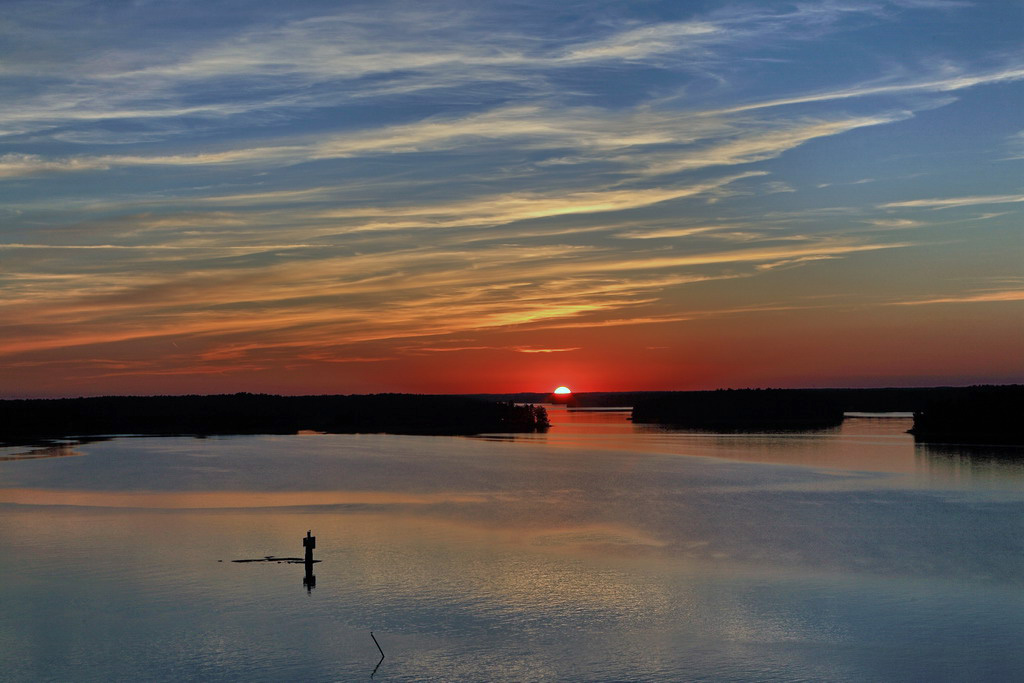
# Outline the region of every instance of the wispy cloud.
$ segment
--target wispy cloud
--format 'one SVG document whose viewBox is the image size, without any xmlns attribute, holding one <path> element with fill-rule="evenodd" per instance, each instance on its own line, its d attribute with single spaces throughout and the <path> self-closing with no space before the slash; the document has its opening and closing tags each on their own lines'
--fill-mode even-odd
<svg viewBox="0 0 1024 683">
<path fill-rule="evenodd" d="M 922 222 L 908 219 L 873 219 L 868 222 L 881 229 L 906 229 L 919 227 L 924 224 Z"/>
<path fill-rule="evenodd" d="M 212 46 L 194 39 L 160 49 L 149 46 L 131 52 L 111 53 L 104 44 L 93 46 L 93 53 L 71 66 L 38 59 L 7 64 L 7 74 L 46 79 L 58 85 L 35 97 L 23 98 L 0 114 L 0 129 L 23 132 L 51 128 L 63 122 L 167 119 L 167 135 L 180 136 L 184 131 L 171 125 L 170 119 L 182 117 L 209 119 L 205 125 L 221 126 L 216 121 L 256 112 L 305 110 L 333 106 L 365 96 L 384 97 L 424 90 L 463 87 L 469 83 L 508 84 L 520 93 L 546 97 L 559 92 L 550 82 L 552 71 L 610 64 L 655 64 L 671 56 L 677 68 L 706 69 L 723 59 L 721 52 L 746 41 L 804 39 L 853 15 L 877 15 L 879 7 L 871 3 L 802 4 L 788 11 L 750 10 L 714 13 L 705 19 L 620 26 L 594 25 L 598 38 L 518 32 L 508 27 L 497 28 L 485 12 L 451 12 L 442 20 L 428 9 L 388 13 L 386 22 L 352 7 L 327 16 L 242 27 L 236 35 L 223 36 Z M 905 83 L 862 86 L 728 107 L 705 113 L 732 113 L 796 103 L 911 92 L 943 92 L 1022 77 L 1019 67 Z M 258 98 L 237 97 L 222 87 L 225 83 L 239 84 L 264 93 Z"/>
<path fill-rule="evenodd" d="M 99 171 L 117 167 L 239 166 L 276 167 L 320 160 L 453 151 L 485 153 L 487 143 L 563 153 L 567 149 L 574 150 L 572 157 L 561 157 L 560 165 L 575 166 L 591 163 L 607 163 L 644 176 L 668 175 L 710 167 L 749 164 L 770 159 L 810 141 L 865 127 L 892 123 L 910 117 L 908 111 L 828 120 L 806 119 L 772 121 L 715 118 L 639 108 L 613 114 L 587 109 L 555 109 L 538 105 L 503 108 L 459 118 L 430 118 L 414 123 L 376 128 L 284 145 L 250 147 L 192 154 L 154 155 L 104 155 L 48 159 L 38 155 L 7 155 L 0 157 L 0 179 L 46 173 Z M 287 192 L 251 193 L 237 197 L 244 201 L 266 201 L 274 197 L 283 199 L 310 198 L 326 188 L 312 188 Z"/>
<path fill-rule="evenodd" d="M 863 85 L 811 94 L 768 100 L 714 110 L 708 113 L 719 115 L 800 104 L 876 96 L 921 93 L 932 93 L 951 92 L 982 85 L 1016 81 L 1024 79 L 1024 67 L 1015 66 L 985 73 L 965 74 L 948 77 L 879 85 Z"/>
<path fill-rule="evenodd" d="M 49 60 L 24 61 L 16 67 L 8 61 L 6 73 L 64 83 L 42 95 L 24 99 L 0 113 L 0 128 L 19 133 L 51 127 L 61 122 L 167 118 L 189 116 L 215 119 L 261 111 L 315 109 L 367 96 L 384 97 L 433 89 L 455 88 L 470 83 L 507 83 L 535 93 L 552 92 L 543 73 L 551 69 L 573 69 L 610 62 L 631 62 L 687 51 L 709 39 L 725 40 L 724 34 L 706 22 L 656 23 L 648 26 L 606 31 L 604 37 L 568 40 L 561 36 L 527 35 L 510 30 L 498 31 L 481 12 L 453 12 L 441 21 L 437 13 L 405 7 L 384 20 L 353 8 L 326 16 L 249 27 L 212 45 L 187 40 L 175 49 L 142 49 L 117 55 L 95 45 L 95 54 L 77 61 L 69 72 L 63 63 L 57 71 Z M 266 92 L 261 98 L 234 98 L 220 86 L 229 80 Z M 201 104 L 185 104 L 198 95 L 207 101 Z"/>
<path fill-rule="evenodd" d="M 692 150 L 654 153 L 640 158 L 643 166 L 643 173 L 649 175 L 663 175 L 708 167 L 747 164 L 774 158 L 785 152 L 815 139 L 836 135 L 860 128 L 890 123 L 909 117 L 908 111 L 900 113 L 848 118 L 829 121 L 806 120 L 766 123 L 750 126 L 750 130 L 705 147 Z"/>
<path fill-rule="evenodd" d="M 996 195 L 922 199 L 892 202 L 881 204 L 879 208 L 914 208 L 941 209 L 980 205 L 1014 203 L 1024 202 L 1024 194 L 1020 195 Z"/>
<path fill-rule="evenodd" d="M 39 155 L 27 154 L 5 154 L 0 157 L 0 178 L 26 176 L 49 172 L 60 172 L 91 171 L 109 168 L 110 164 L 99 159 L 89 158 L 47 159 Z"/>
<path fill-rule="evenodd" d="M 534 219 L 581 214 L 603 213 L 630 210 L 672 200 L 697 196 L 713 191 L 741 179 L 763 174 L 757 171 L 729 176 L 688 186 L 644 189 L 609 189 L 601 191 L 573 192 L 537 192 L 508 194 L 476 199 L 450 204 L 404 207 L 373 207 L 324 211 L 320 216 L 327 218 L 355 218 L 374 217 L 382 220 L 362 222 L 353 227 L 353 231 L 454 227 L 473 225 L 494 225 Z"/>
<path fill-rule="evenodd" d="M 753 274 L 786 262 L 838 257 L 905 246 L 901 244 L 862 244 L 831 238 L 813 243 L 674 255 L 624 254 L 602 249 L 582 249 L 560 245 L 542 248 L 498 246 L 463 252 L 421 248 L 362 257 L 344 256 L 253 268 L 206 269 L 183 280 L 145 272 L 142 261 L 133 280 L 120 265 L 120 277 L 101 285 L 87 267 L 76 284 L 62 279 L 0 305 L 9 323 L 0 353 L 103 344 L 156 337 L 231 335 L 245 332 L 304 347 L 480 330 L 645 306 L 658 300 L 657 293 L 667 288 L 717 277 L 736 277 L 735 268 L 751 263 Z M 699 271 L 710 266 L 728 266 L 730 270 L 714 276 Z M 73 298 L 62 293 L 80 283 L 83 293 Z M 201 291 L 203 308 L 191 306 Z M 386 310 L 378 306 L 383 295 L 390 301 Z"/>
<path fill-rule="evenodd" d="M 724 230 L 731 230 L 737 226 L 732 225 L 711 225 L 703 226 L 651 229 L 640 229 L 617 233 L 616 237 L 627 239 L 670 239 L 684 237 L 688 237 L 699 234 Z"/>
<path fill-rule="evenodd" d="M 670 22 L 626 30 L 601 39 L 571 46 L 555 59 L 554 63 L 564 63 L 577 64 L 582 62 L 623 61 L 648 59 L 653 56 L 683 52 L 698 48 L 709 42 L 727 40 L 722 28 L 710 22 Z"/>
<path fill-rule="evenodd" d="M 486 143 L 515 144 L 517 148 L 555 151 L 574 150 L 573 158 L 563 158 L 562 164 L 573 165 L 600 162 L 616 164 L 646 176 L 670 174 L 714 166 L 748 164 L 769 159 L 809 141 L 868 126 L 881 125 L 906 118 L 906 113 L 824 120 L 807 119 L 791 121 L 728 120 L 641 109 L 610 114 L 589 109 L 555 109 L 537 106 L 503 108 L 460 118 L 430 118 L 414 123 L 368 129 L 296 144 L 250 147 L 192 154 L 154 155 L 107 155 L 48 159 L 38 155 L 7 155 L 0 158 L 0 177 L 18 177 L 43 173 L 104 170 L 116 167 L 149 166 L 251 166 L 274 167 L 318 160 L 358 158 L 386 155 L 472 150 L 475 155 L 486 150 Z M 256 201 L 261 198 L 249 194 L 241 198 Z M 319 189 L 295 191 L 313 193 Z"/>
<path fill-rule="evenodd" d="M 943 304 L 990 303 L 1024 301 L 1024 289 L 1016 289 L 1012 290 L 990 291 L 961 293 L 949 296 L 943 296 L 928 298 L 912 299 L 894 302 L 890 305 L 909 306 Z"/>
<path fill-rule="evenodd" d="M 557 21 L 543 4 L 256 4 L 233 14 L 214 2 L 199 16 L 180 6 L 172 23 L 144 3 L 106 8 L 110 20 L 77 26 L 61 0 L 45 4 L 10 2 L 0 26 L 13 51 L 1 66 L 0 154 L 0 355 L 27 373 L 35 362 L 75 377 L 205 375 L 348 363 L 347 372 L 480 351 L 528 364 L 553 353 L 575 360 L 596 352 L 573 332 L 805 309 L 808 291 L 870 307 L 884 299 L 861 292 L 860 282 L 881 280 L 900 252 L 925 259 L 969 249 L 979 264 L 982 250 L 1004 250 L 1011 205 L 1024 201 L 1009 177 L 971 163 L 994 153 L 976 129 L 1013 147 L 1021 133 L 985 113 L 994 97 L 1020 89 L 1024 71 L 1004 37 L 966 47 L 941 38 L 981 14 L 994 27 L 1000 11 L 948 0 L 829 0 L 783 4 L 710 2 L 699 7 L 561 6 Z M 899 291 L 927 292 L 911 268 L 892 277 L 891 301 L 912 304 L 1016 300 L 1008 284 L 914 299 Z M 988 206 L 985 214 L 956 222 L 923 221 L 921 210 Z M 972 229 L 972 241 L 916 242 L 982 218 L 990 230 Z M 913 40 L 923 17 L 937 30 L 929 41 Z M 972 153 L 953 157 L 945 142 Z"/>
</svg>

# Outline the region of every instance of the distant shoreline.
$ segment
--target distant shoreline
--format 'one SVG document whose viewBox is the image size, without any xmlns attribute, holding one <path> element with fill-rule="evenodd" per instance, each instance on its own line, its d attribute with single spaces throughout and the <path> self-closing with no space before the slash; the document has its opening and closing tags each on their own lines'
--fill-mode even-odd
<svg viewBox="0 0 1024 683">
<path fill-rule="evenodd" d="M 729 431 L 780 430 L 800 430 L 825 428 L 841 424 L 846 413 L 904 412 L 913 415 L 914 423 L 910 432 L 918 442 L 1002 445 L 1024 445 L 1024 385 L 983 385 L 966 387 L 944 387 L 901 389 L 754 389 L 664 393 L 641 400 L 634 406 L 633 421 L 689 428 Z"/>
<path fill-rule="evenodd" d="M 149 396 L 145 397 L 116 396 L 87 398 L 0 400 L 0 443 L 23 444 L 62 438 L 109 436 L 118 434 L 203 436 L 257 434 L 296 434 L 302 431 L 333 433 L 378 433 L 448 435 L 467 435 L 485 432 L 528 432 L 546 429 L 549 425 L 544 407 L 460 396 L 395 394 L 306 396 L 286 396 L 242 393 L 226 395 Z"/>
<path fill-rule="evenodd" d="M 359 395 L 289 396 L 241 393 L 224 395 L 138 396 L 0 400 L 0 444 L 22 445 L 75 437 L 182 435 L 197 436 L 264 434 L 294 434 L 304 431 L 332 433 L 378 433 L 443 435 L 543 431 L 550 425 L 543 404 L 553 400 L 552 395 L 540 393 L 473 395 L 375 394 Z M 984 385 L 967 387 L 855 389 L 750 389 L 674 392 L 590 392 L 557 399 L 570 408 L 632 407 L 632 421 L 673 427 L 736 431 L 816 429 L 840 424 L 845 413 L 905 412 L 914 416 L 913 436 L 920 442 L 1024 444 L 1021 409 L 1024 404 L 1024 385 Z"/>
</svg>

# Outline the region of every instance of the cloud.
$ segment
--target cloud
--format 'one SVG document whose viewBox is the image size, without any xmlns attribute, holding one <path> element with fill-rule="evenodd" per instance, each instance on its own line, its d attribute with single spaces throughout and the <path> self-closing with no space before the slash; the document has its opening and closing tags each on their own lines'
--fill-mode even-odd
<svg viewBox="0 0 1024 683">
<path fill-rule="evenodd" d="M 1024 301 L 1024 289 L 994 291 L 971 292 L 947 296 L 891 302 L 890 305 L 911 306 L 941 304 L 988 303 L 995 303 Z"/>
<path fill-rule="evenodd" d="M 787 183 L 782 181 L 769 181 L 764 184 L 763 189 L 764 193 L 768 194 L 787 193 L 792 193 L 798 191 Z"/>
<path fill-rule="evenodd" d="M 479 155 L 486 152 L 478 143 L 484 138 L 506 149 L 577 150 L 572 164 L 600 163 L 638 181 L 721 166 L 746 165 L 771 159 L 812 140 L 840 134 L 859 128 L 890 123 L 907 116 L 903 113 L 824 120 L 770 121 L 747 120 L 723 121 L 639 109 L 613 115 L 586 109 L 555 111 L 533 106 L 504 108 L 460 118 L 435 119 L 330 137 L 318 142 L 164 156 L 108 155 L 47 161 L 38 156 L 10 155 L 0 158 L 0 177 L 28 176 L 56 172 L 94 172 L 120 166 L 235 166 L 276 167 L 314 160 L 452 151 Z M 746 177 L 766 174 L 762 171 L 751 171 L 718 181 L 710 181 L 677 191 L 671 188 L 604 189 L 597 191 L 524 192 L 492 199 L 488 208 L 479 199 L 423 211 L 389 207 L 359 207 L 323 210 L 317 218 L 388 217 L 388 220 L 366 221 L 355 230 L 396 230 L 420 227 L 456 227 L 480 221 L 508 222 L 533 217 L 620 210 L 699 193 L 719 198 L 733 192 L 725 186 Z M 368 183 L 358 181 L 343 185 L 173 198 L 179 205 L 185 203 L 251 207 L 259 204 L 325 202 L 358 196 Z M 764 188 L 769 192 L 792 191 L 783 181 L 772 180 Z M 415 220 L 394 220 L 397 216 L 422 217 Z M 445 213 L 465 214 L 446 218 Z"/>
<path fill-rule="evenodd" d="M 11 154 L 0 155 L 0 178 L 5 178 L 27 176 L 50 172 L 66 172 L 102 170 L 108 168 L 110 164 L 96 158 L 68 159 L 47 159 L 39 155 L 29 154 Z"/>
<path fill-rule="evenodd" d="M 438 13 L 404 7 L 398 12 L 367 13 L 356 7 L 331 15 L 245 27 L 209 43 L 190 35 L 174 45 L 150 45 L 113 53 L 107 45 L 78 46 L 77 59 L 69 65 L 27 54 L 25 60 L 4 62 L 9 74 L 46 81 L 51 85 L 44 93 L 24 98 L 0 112 L 0 129 L 20 134 L 69 122 L 167 119 L 167 135 L 181 135 L 170 120 L 182 117 L 210 119 L 203 125 L 218 126 L 217 119 L 259 112 L 324 108 L 365 97 L 388 97 L 432 89 L 456 88 L 471 83 L 505 84 L 536 94 L 551 93 L 547 73 L 550 69 L 572 69 L 612 62 L 633 62 L 688 50 L 688 42 L 712 36 L 724 39 L 713 25 L 702 22 L 655 23 L 642 27 L 602 30 L 603 38 L 569 39 L 540 32 L 531 35 L 494 25 L 487 12 L 453 12 L 442 20 Z M 223 88 L 225 82 L 262 92 L 262 98 L 234 97 L 234 88 Z"/>
<path fill-rule="evenodd" d="M 130 155 L 115 155 L 68 157 L 60 159 L 46 159 L 38 155 L 11 154 L 0 156 L 0 177 L 11 177 L 28 176 L 51 172 L 80 172 L 106 170 L 115 167 L 148 166 L 198 166 L 252 164 L 265 164 L 277 162 L 289 163 L 301 159 L 304 148 L 280 146 L 230 150 L 221 152 L 186 155 L 181 154 L 156 156 Z"/>
<path fill-rule="evenodd" d="M 518 353 L 536 354 L 559 353 L 575 351 L 581 347 L 557 348 L 550 348 L 526 346 L 457 345 L 449 346 L 435 346 L 419 345 L 404 347 L 401 351 L 418 355 L 430 353 L 442 353 L 472 351 L 510 351 Z"/>
<path fill-rule="evenodd" d="M 888 0 L 897 6 L 915 9 L 927 9 L 942 10 L 968 8 L 974 6 L 974 2 L 969 2 L 965 0 Z"/>
<path fill-rule="evenodd" d="M 554 60 L 554 64 L 563 63 L 577 64 L 581 62 L 608 61 L 627 61 L 647 59 L 653 56 L 676 53 L 701 47 L 711 40 L 723 41 L 726 37 L 721 28 L 711 22 L 669 22 L 626 30 L 601 39 L 571 46 L 560 56 Z"/>
<path fill-rule="evenodd" d="M 871 183 L 877 180 L 873 178 L 864 178 L 858 180 L 842 183 L 820 183 L 815 186 L 820 189 L 840 185 L 857 185 Z"/>
<path fill-rule="evenodd" d="M 807 119 L 794 122 L 766 122 L 749 126 L 747 131 L 705 147 L 668 153 L 658 153 L 635 157 L 639 162 L 645 175 L 663 175 L 713 166 L 747 164 L 774 158 L 787 151 L 814 139 L 836 135 L 860 128 L 890 123 L 908 118 L 910 113 L 901 113 L 828 120 Z"/>
<path fill-rule="evenodd" d="M 1007 145 L 1011 151 L 1011 156 L 1004 159 L 1007 160 L 1015 160 L 1024 159 L 1024 130 L 1021 130 L 1007 137 Z"/>
<path fill-rule="evenodd" d="M 450 250 L 428 245 L 362 255 L 337 253 L 304 260 L 286 260 L 274 265 L 206 265 L 186 275 L 177 269 L 161 274 L 144 255 L 138 262 L 108 263 L 99 273 L 91 263 L 77 263 L 78 277 L 27 280 L 25 291 L 12 290 L 0 309 L 6 321 L 0 353 L 11 354 L 166 337 L 225 338 L 240 335 L 262 339 L 262 346 L 306 349 L 384 339 L 409 338 L 533 324 L 641 308 L 657 303 L 665 289 L 722 277 L 733 278 L 810 260 L 840 257 L 907 245 L 862 243 L 829 236 L 786 246 L 770 245 L 712 252 L 654 253 L 644 249 L 625 253 L 605 248 L 564 245 L 532 246 L 500 244 Z M 726 268 L 718 272 L 704 272 L 708 268 Z M 21 266 L 32 271 L 31 260 Z"/>
<path fill-rule="evenodd" d="M 111 50 L 108 44 L 78 45 L 73 62 L 30 55 L 6 62 L 9 73 L 49 83 L 47 90 L 19 98 L 0 113 L 0 128 L 17 134 L 59 127 L 62 123 L 141 120 L 151 124 L 141 139 L 156 139 L 162 129 L 168 138 L 191 132 L 196 125 L 221 129 L 234 118 L 268 114 L 291 116 L 307 110 L 335 107 L 364 98 L 407 96 L 419 91 L 462 88 L 474 83 L 508 88 L 514 102 L 557 96 L 561 91 L 554 83 L 560 73 L 600 65 L 661 68 L 670 57 L 674 67 L 703 77 L 739 46 L 755 41 L 782 42 L 805 39 L 838 25 L 850 15 L 879 16 L 879 7 L 872 3 L 834 3 L 798 5 L 788 11 L 752 10 L 719 11 L 695 20 L 612 24 L 596 21 L 573 35 L 524 24 L 510 25 L 488 10 L 439 12 L 428 9 L 368 13 L 354 6 L 329 15 L 286 20 L 272 12 L 265 21 L 230 31 L 222 28 L 214 41 L 200 32 L 172 43 Z M 918 91 L 942 92 L 1021 77 L 1021 69 L 1009 69 L 901 84 L 869 85 L 719 109 L 718 114 L 803 102 Z M 103 130 L 81 132 L 103 140 Z M 69 131 L 56 129 L 53 134 L 68 140 Z M 187 127 L 179 125 L 183 116 L 194 120 Z"/>
<path fill-rule="evenodd" d="M 60 19 L 69 47 L 55 40 L 20 49 L 1 68 L 7 80 L 0 122 L 13 152 L 0 157 L 4 208 L 0 353 L 26 363 L 72 357 L 105 373 L 215 373 L 317 363 L 378 362 L 423 352 L 569 353 L 580 349 L 569 336 L 549 344 L 522 336 L 481 347 L 477 333 L 656 324 L 713 315 L 692 309 L 698 291 L 715 300 L 761 296 L 784 268 L 825 274 L 836 260 L 856 259 L 868 278 L 878 253 L 916 246 L 895 230 L 918 227 L 921 221 L 878 216 L 880 209 L 934 209 L 1024 201 L 1019 195 L 970 196 L 884 201 L 931 194 L 923 177 L 911 195 L 897 194 L 906 169 L 878 169 L 899 151 L 875 147 L 862 130 L 907 121 L 943 93 L 959 93 L 988 84 L 1019 85 L 1024 71 L 990 50 L 914 71 L 909 60 L 898 75 L 864 81 L 876 64 L 852 57 L 823 66 L 805 58 L 826 33 L 851 28 L 867 39 L 876 23 L 895 30 L 912 9 L 949 11 L 959 4 L 938 0 L 832 0 L 819 3 L 743 4 L 656 20 L 657 8 L 597 7 L 555 23 L 539 5 L 472 5 L 334 6 L 326 17 L 310 6 L 268 6 L 248 23 L 209 22 L 185 33 L 161 24 L 134 35 L 133 15 L 115 13 L 127 26 L 81 31 Z M 840 207 L 817 207 L 801 188 L 845 177 L 897 179 L 857 189 Z M 108 358 L 132 348 L 147 359 L 119 366 Z M 714 315 L 742 315 L 755 307 L 733 300 Z M 759 310 L 790 310 L 802 294 Z M 841 278 L 814 280 L 827 290 L 843 287 Z M 8 30 L 19 27 L 18 11 L 6 15 Z"/>
<path fill-rule="evenodd" d="M 704 226 L 652 229 L 640 229 L 617 233 L 615 237 L 626 239 L 670 239 L 682 237 L 689 237 L 697 234 L 730 229 L 736 226 L 728 225 L 710 225 Z"/>
<path fill-rule="evenodd" d="M 812 94 L 767 100 L 709 111 L 708 114 L 721 115 L 800 104 L 885 95 L 898 95 L 922 92 L 951 92 L 982 85 L 1017 81 L 1024 78 L 1024 68 L 1015 66 L 987 73 L 965 74 L 948 77 L 882 85 L 863 85 Z"/>
<path fill-rule="evenodd" d="M 691 185 L 642 189 L 609 189 L 594 191 L 573 192 L 569 191 L 512 193 L 472 199 L 448 204 L 387 207 L 357 207 L 346 209 L 331 209 L 315 214 L 321 218 L 348 219 L 363 219 L 347 230 L 351 232 L 410 229 L 447 228 L 482 225 L 495 225 L 535 219 L 582 214 L 603 213 L 630 210 L 672 200 L 703 195 L 744 178 L 763 175 L 763 172 L 748 172 L 723 177 Z"/>
<path fill-rule="evenodd" d="M 805 259 L 819 259 L 884 249 L 893 249 L 909 247 L 911 243 L 867 244 L 849 244 L 839 240 L 827 239 L 816 245 L 793 247 L 763 247 L 715 252 L 692 255 L 666 256 L 651 256 L 647 258 L 625 259 L 602 265 L 606 271 L 650 270 L 718 264 L 730 264 L 779 261 L 790 262 L 796 258 Z M 576 267 L 586 267 L 582 264 Z"/>
<path fill-rule="evenodd" d="M 908 219 L 874 219 L 869 221 L 869 223 L 879 228 L 886 229 L 903 229 L 920 227 L 923 223 L 922 222 Z"/>
<path fill-rule="evenodd" d="M 975 196 L 948 198 L 938 198 L 911 200 L 887 203 L 879 205 L 880 208 L 924 208 L 940 210 L 942 209 L 991 204 L 1017 203 L 1024 202 L 1024 195 L 989 195 L 987 196 Z"/>
<path fill-rule="evenodd" d="M 687 143 L 721 133 L 729 128 L 728 123 L 707 118 L 682 121 L 677 113 L 642 108 L 611 113 L 592 108 L 572 108 L 536 105 L 510 106 L 456 118 L 432 118 L 414 123 L 376 128 L 370 131 L 350 133 L 329 138 L 317 144 L 314 154 L 316 158 L 336 158 L 384 153 L 390 154 L 454 149 L 487 140 L 502 141 L 521 141 L 527 148 L 546 149 L 574 149 L 582 152 L 654 145 Z"/>
<path fill-rule="evenodd" d="M 365 158 L 379 155 L 416 154 L 445 151 L 484 153 L 483 142 L 524 150 L 573 150 L 573 156 L 555 158 L 559 164 L 612 163 L 645 176 L 665 175 L 715 166 L 748 164 L 769 159 L 812 140 L 844 133 L 858 128 L 886 124 L 908 118 L 907 112 L 840 118 L 829 120 L 806 118 L 793 121 L 719 118 L 640 108 L 614 113 L 582 108 L 553 108 L 536 105 L 505 107 L 461 117 L 429 118 L 418 122 L 332 135 L 319 140 L 190 154 L 158 155 L 108 155 L 47 160 L 37 155 L 7 155 L 0 158 L 0 178 L 49 172 L 91 171 L 134 166 L 230 166 L 243 165 L 273 167 L 327 159 Z M 302 198 L 328 188 L 311 189 L 267 194 L 262 200 L 257 193 L 239 194 L 238 200 L 263 201 L 270 197 Z"/>
</svg>

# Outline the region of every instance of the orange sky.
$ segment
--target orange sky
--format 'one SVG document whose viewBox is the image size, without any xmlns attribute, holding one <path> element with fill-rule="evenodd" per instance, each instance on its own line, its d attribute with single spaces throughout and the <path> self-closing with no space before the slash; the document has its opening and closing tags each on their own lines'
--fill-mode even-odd
<svg viewBox="0 0 1024 683">
<path fill-rule="evenodd" d="M 0 397 L 237 392 L 312 393 L 548 391 L 562 383 L 582 391 L 778 386 L 885 386 L 1024 382 L 1024 253 L 1022 215 L 1024 62 L 1019 56 L 1019 5 L 885 0 L 879 3 L 655 3 L 567 7 L 558 17 L 529 4 L 478 3 L 472 13 L 432 4 L 414 18 L 401 5 L 255 3 L 256 9 L 182 7 L 174 23 L 151 7 L 111 6 L 91 23 L 57 11 L 41 20 L 30 2 L 8 8 L 0 30 L 12 46 L 0 76 L 5 105 L 0 111 Z"/>
<path fill-rule="evenodd" d="M 182 364 L 159 375 L 145 368 L 147 345 L 125 344 L 118 350 L 122 359 L 87 363 L 83 371 L 74 356 L 64 364 L 50 361 L 58 352 L 39 353 L 46 367 L 66 371 L 86 394 L 123 393 L 211 393 L 245 391 L 280 393 L 360 393 L 396 391 L 424 393 L 485 393 L 550 390 L 563 383 L 578 392 L 648 389 L 699 389 L 754 386 L 899 386 L 1012 382 L 1020 377 L 1006 370 L 1021 366 L 1017 319 L 997 316 L 977 305 L 949 304 L 864 311 L 852 306 L 838 310 L 784 311 L 736 314 L 691 321 L 556 329 L 534 332 L 498 329 L 466 338 L 364 345 L 355 352 L 364 360 L 294 359 L 287 348 L 264 350 L 195 363 L 186 349 L 175 354 Z M 61 395 L 59 374 L 52 385 L 40 384 L 39 366 L 11 367 L 5 381 L 28 395 Z M 547 348 L 535 344 L 539 338 L 549 343 Z M 380 360 L 370 358 L 376 345 Z"/>
</svg>

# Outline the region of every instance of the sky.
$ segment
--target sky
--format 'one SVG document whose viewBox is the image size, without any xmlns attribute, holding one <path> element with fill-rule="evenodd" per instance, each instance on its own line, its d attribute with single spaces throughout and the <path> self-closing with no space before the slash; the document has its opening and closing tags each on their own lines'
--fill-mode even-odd
<svg viewBox="0 0 1024 683">
<path fill-rule="evenodd" d="M 0 397 L 210 393 L 489 393 L 550 390 L 562 384 L 579 391 L 968 384 L 1024 382 L 1024 3 L 1014 0 L 810 0 L 803 2 L 645 1 L 353 2 L 3 0 L 0 33 Z"/>
</svg>

